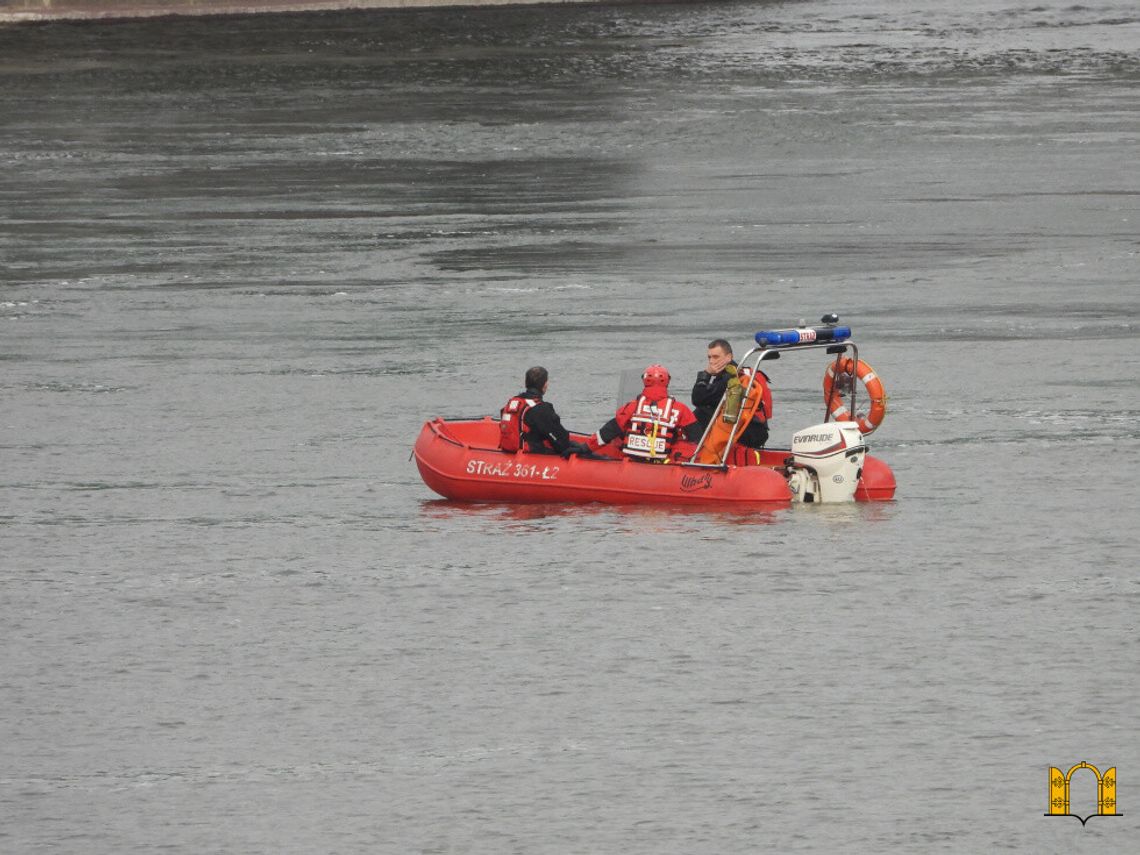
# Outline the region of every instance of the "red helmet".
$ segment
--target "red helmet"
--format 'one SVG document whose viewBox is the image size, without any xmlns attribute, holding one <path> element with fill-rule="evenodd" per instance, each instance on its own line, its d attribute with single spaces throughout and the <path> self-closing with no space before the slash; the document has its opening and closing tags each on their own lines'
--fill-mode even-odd
<svg viewBox="0 0 1140 855">
<path fill-rule="evenodd" d="M 646 368 L 642 376 L 643 383 L 646 387 L 655 386 L 668 386 L 671 378 L 669 373 L 665 367 L 659 364 L 654 364 Z"/>
</svg>

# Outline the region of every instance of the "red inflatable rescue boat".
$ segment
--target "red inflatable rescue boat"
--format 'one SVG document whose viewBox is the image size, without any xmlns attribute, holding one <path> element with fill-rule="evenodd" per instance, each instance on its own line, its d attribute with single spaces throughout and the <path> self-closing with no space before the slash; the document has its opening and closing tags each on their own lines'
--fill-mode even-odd
<svg viewBox="0 0 1140 855">
<path fill-rule="evenodd" d="M 892 500 L 896 483 L 888 464 L 868 454 L 863 437 L 878 428 L 887 409 L 881 381 L 859 357 L 848 327 L 838 326 L 837 315 L 823 316 L 821 326 L 756 332 L 757 345 L 739 361 L 743 401 L 758 397 L 761 364 L 792 352 L 823 351 L 834 358 L 824 375 L 825 421 L 794 433 L 790 449 L 763 449 L 757 453 L 735 454 L 734 444 L 756 408 L 745 406 L 735 413 L 722 400 L 691 460 L 651 463 L 628 458 L 612 459 L 571 458 L 499 449 L 499 422 L 491 417 L 455 420 L 436 418 L 425 423 L 414 446 L 414 456 L 426 486 L 448 499 L 471 502 L 709 505 L 724 508 L 748 505 Z M 856 412 L 857 379 L 865 385 L 872 400 L 871 418 Z M 586 437 L 571 435 L 579 443 Z"/>
<path fill-rule="evenodd" d="M 762 450 L 760 465 L 711 467 L 694 464 L 661 465 L 631 460 L 596 460 L 574 457 L 565 460 L 553 455 L 500 451 L 498 421 L 489 416 L 479 419 L 457 420 L 434 419 L 424 424 L 413 450 L 424 484 L 447 499 L 472 502 L 653 504 L 708 505 L 727 507 L 734 505 L 787 504 L 794 500 L 787 476 L 782 470 L 790 450 Z M 894 495 L 895 483 L 888 465 L 868 455 L 863 460 L 862 475 L 854 497 L 862 501 L 889 500 Z"/>
</svg>

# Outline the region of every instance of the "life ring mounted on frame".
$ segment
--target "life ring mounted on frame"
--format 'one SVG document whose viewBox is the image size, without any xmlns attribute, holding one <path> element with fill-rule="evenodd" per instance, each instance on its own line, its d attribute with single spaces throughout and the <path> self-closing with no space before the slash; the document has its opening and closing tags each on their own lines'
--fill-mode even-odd
<svg viewBox="0 0 1140 855">
<path fill-rule="evenodd" d="M 881 380 L 869 364 L 861 360 L 855 361 L 848 357 L 841 357 L 828 364 L 823 380 L 823 390 L 826 405 L 832 417 L 837 421 L 855 421 L 863 435 L 867 435 L 877 429 L 885 417 L 887 397 Z M 850 390 L 855 378 L 864 385 L 871 402 L 868 414 L 851 413 L 844 397 L 844 390 Z"/>
</svg>

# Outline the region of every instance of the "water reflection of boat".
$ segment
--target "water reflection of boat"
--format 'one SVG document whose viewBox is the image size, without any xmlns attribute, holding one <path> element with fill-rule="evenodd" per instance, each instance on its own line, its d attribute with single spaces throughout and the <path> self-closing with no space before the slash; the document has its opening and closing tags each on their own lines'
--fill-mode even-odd
<svg viewBox="0 0 1140 855">
<path fill-rule="evenodd" d="M 892 499 L 896 489 L 893 474 L 886 463 L 868 454 L 863 435 L 876 429 L 885 411 L 885 394 L 873 371 L 860 361 L 848 327 L 840 327 L 836 316 L 828 315 L 819 327 L 757 332 L 758 345 L 741 359 L 737 401 L 756 393 L 761 363 L 789 353 L 823 350 L 835 358 L 825 374 L 825 421 L 795 433 L 791 449 L 767 449 L 751 455 L 748 466 L 734 462 L 733 445 L 742 432 L 746 421 L 721 419 L 730 398 L 728 389 L 692 461 L 653 464 L 627 459 L 561 458 L 547 455 L 500 450 L 498 424 L 492 417 L 452 420 L 434 418 L 423 425 L 413 451 L 423 481 L 434 491 L 448 499 L 472 502 L 538 503 L 598 503 L 622 505 L 667 505 L 721 507 L 809 502 L 883 501 Z M 859 415 L 855 404 L 856 378 L 872 390 L 872 419 Z"/>
<path fill-rule="evenodd" d="M 635 534 L 675 525 L 679 518 L 691 518 L 698 528 L 710 523 L 747 526 L 778 524 L 788 512 L 788 507 L 760 505 L 743 515 L 738 507 L 721 507 L 714 505 L 640 504 L 560 503 L 458 502 L 441 498 L 433 498 L 421 502 L 421 512 L 427 520 L 448 520 L 467 519 L 504 525 L 507 529 L 545 528 L 550 522 L 566 518 L 580 521 L 584 517 L 605 518 L 607 530 Z M 856 510 L 864 512 L 885 507 L 881 502 L 874 505 L 832 506 L 838 510 Z"/>
</svg>

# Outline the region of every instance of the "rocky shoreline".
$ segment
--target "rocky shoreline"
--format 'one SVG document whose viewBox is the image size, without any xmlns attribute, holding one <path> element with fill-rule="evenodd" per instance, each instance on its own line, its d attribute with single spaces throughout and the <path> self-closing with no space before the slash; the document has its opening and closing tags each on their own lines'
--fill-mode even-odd
<svg viewBox="0 0 1140 855">
<path fill-rule="evenodd" d="M 84 20 L 108 20 L 146 17 L 216 15 L 365 9 L 463 6 L 532 5 L 543 3 L 588 3 L 597 0 L 530 0 L 525 5 L 516 0 L 468 0 L 462 3 L 455 0 L 0 0 L 0 24 L 43 21 Z"/>
</svg>

